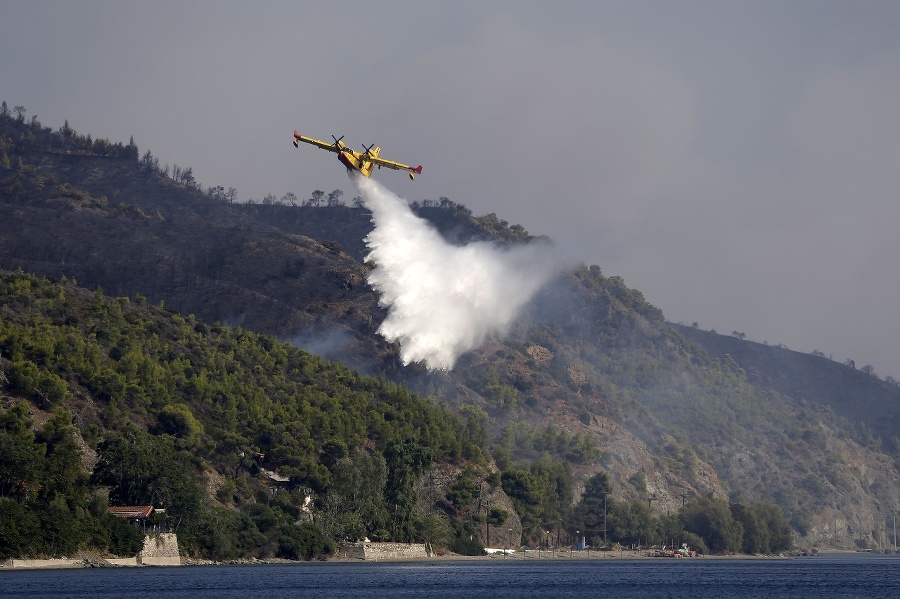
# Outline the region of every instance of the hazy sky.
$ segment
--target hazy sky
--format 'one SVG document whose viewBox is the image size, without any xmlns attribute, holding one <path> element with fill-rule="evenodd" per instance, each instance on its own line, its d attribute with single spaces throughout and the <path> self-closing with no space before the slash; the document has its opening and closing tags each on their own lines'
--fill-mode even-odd
<svg viewBox="0 0 900 599">
<path fill-rule="evenodd" d="M 900 379 L 900 265 L 900 2 L 866 0 L 490 2 L 362 2 L 90 1 L 0 0 L 0 99 L 56 129 L 67 119 L 77 131 L 126 143 L 133 136 L 142 154 L 148 149 L 164 163 L 191 167 L 203 186 L 237 187 L 240 200 L 294 192 L 303 200 L 315 189 L 354 191 L 335 155 L 311 147 L 292 148 L 292 130 L 323 139 L 342 134 L 352 147 L 377 142 L 384 157 L 425 167 L 414 183 L 396 171 L 375 171 L 384 185 L 410 200 L 443 196 L 553 238 L 578 259 L 622 278 L 672 319 L 808 352 L 814 349 Z"/>
</svg>

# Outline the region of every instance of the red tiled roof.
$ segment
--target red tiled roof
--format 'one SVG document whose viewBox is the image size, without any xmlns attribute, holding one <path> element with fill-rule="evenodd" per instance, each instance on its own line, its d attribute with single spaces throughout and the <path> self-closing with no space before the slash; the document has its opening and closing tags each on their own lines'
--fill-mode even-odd
<svg viewBox="0 0 900 599">
<path fill-rule="evenodd" d="M 112 506 L 107 508 L 109 513 L 122 518 L 148 518 L 153 511 L 153 506 Z"/>
</svg>

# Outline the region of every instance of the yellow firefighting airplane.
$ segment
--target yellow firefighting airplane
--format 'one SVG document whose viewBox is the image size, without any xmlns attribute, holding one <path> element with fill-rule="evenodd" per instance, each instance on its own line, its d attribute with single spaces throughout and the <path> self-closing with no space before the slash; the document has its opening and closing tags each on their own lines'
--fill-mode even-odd
<svg viewBox="0 0 900 599">
<path fill-rule="evenodd" d="M 363 144 L 364 152 L 358 152 L 351 149 L 342 142 L 343 136 L 336 138 L 332 135 L 334 142 L 330 143 L 301 135 L 295 129 L 293 144 L 297 148 L 301 141 L 338 154 L 338 158 L 349 171 L 354 170 L 359 172 L 366 177 L 370 176 L 374 166 L 385 167 L 396 170 L 407 170 L 411 180 L 415 179 L 415 174 L 421 174 L 422 166 L 413 167 L 405 164 L 384 159 L 379 157 L 381 149 L 373 144 L 367 147 Z"/>
</svg>

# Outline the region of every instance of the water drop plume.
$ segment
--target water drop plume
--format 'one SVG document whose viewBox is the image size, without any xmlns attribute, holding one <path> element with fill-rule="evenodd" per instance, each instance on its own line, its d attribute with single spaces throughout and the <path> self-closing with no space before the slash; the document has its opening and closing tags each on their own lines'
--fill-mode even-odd
<svg viewBox="0 0 900 599">
<path fill-rule="evenodd" d="M 561 268 L 559 259 L 549 242 L 535 242 L 508 248 L 485 242 L 476 242 L 463 246 L 451 245 L 427 222 L 414 214 L 405 200 L 387 190 L 375 180 L 359 177 L 357 181 L 361 196 L 372 213 L 374 230 L 364 239 L 370 251 L 366 258 L 376 264 L 368 279 L 371 286 L 380 293 L 380 304 L 389 310 L 378 332 L 389 342 L 399 341 L 403 364 L 422 363 L 430 370 L 451 370 L 461 354 L 480 346 L 486 339 L 500 337 L 507 333 L 523 305 Z"/>
</svg>

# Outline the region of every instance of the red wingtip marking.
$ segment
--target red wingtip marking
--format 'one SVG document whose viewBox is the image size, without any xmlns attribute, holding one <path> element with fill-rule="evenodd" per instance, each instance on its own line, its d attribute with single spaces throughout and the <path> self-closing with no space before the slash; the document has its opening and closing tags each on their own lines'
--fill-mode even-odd
<svg viewBox="0 0 900 599">
<path fill-rule="evenodd" d="M 414 169 L 413 169 L 417 174 L 421 174 L 422 170 L 422 166 L 420 164 L 419 166 Z"/>
<path fill-rule="evenodd" d="M 298 130 L 294 130 L 294 137 L 298 139 L 302 136 L 296 131 Z"/>
</svg>

